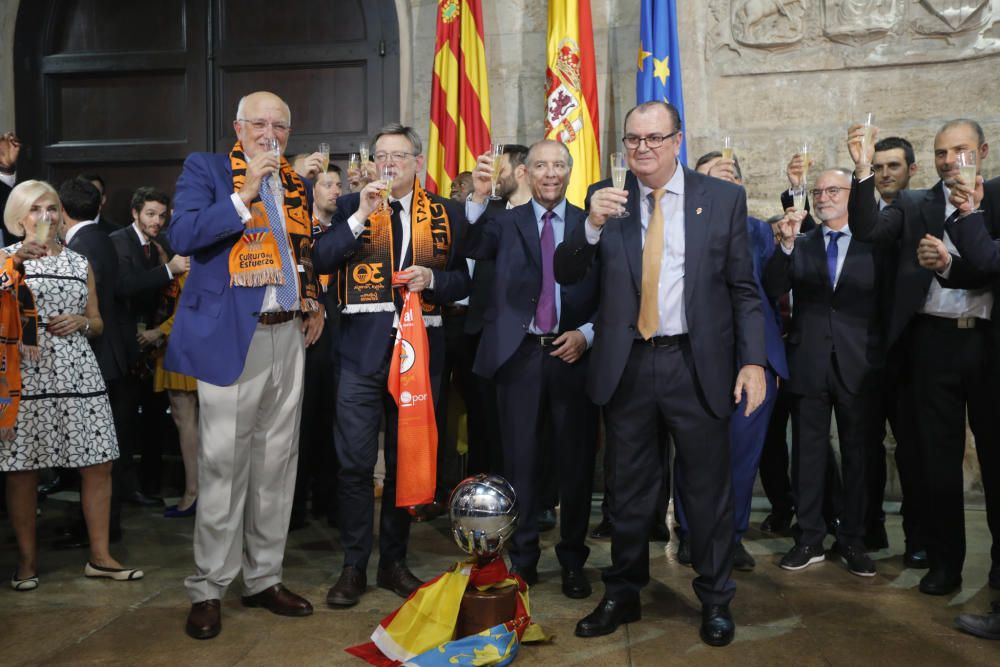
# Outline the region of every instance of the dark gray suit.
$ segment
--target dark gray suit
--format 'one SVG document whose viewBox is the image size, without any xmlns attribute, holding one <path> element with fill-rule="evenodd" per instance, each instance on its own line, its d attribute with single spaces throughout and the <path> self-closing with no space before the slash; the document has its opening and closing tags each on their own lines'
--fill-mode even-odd
<svg viewBox="0 0 1000 667">
<path fill-rule="evenodd" d="M 630 216 L 608 220 L 598 244 L 589 245 L 584 224 L 573 231 L 556 251 L 555 278 L 563 285 L 583 280 L 599 255 L 601 288 L 595 339 L 590 355 L 587 384 L 590 397 L 605 410 L 613 502 L 610 508 L 614 529 L 611 567 L 604 572 L 607 598 L 634 601 L 648 580 L 648 536 L 661 483 L 663 451 L 657 436 L 657 421 L 661 418 L 674 441 L 683 481 L 679 491 L 689 518 L 692 559 L 698 575 L 693 587 L 704 604 L 727 604 L 736 589 L 731 580 L 734 528 L 728 429 L 737 363 L 767 366 L 763 316 L 748 243 L 746 201 L 743 188 L 684 169 L 684 304 L 689 335 L 659 339 L 656 346 L 640 338 L 637 330 L 642 272 L 643 231 L 641 226 L 639 186 L 631 172 L 626 178 Z M 591 187 L 591 193 L 610 184 L 606 180 Z"/>
</svg>

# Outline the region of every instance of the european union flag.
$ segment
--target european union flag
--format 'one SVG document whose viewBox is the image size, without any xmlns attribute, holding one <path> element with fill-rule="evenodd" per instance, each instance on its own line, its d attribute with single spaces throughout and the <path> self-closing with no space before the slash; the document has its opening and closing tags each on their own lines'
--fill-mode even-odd
<svg viewBox="0 0 1000 667">
<path fill-rule="evenodd" d="M 677 35 L 677 13 L 676 0 L 642 0 L 641 9 L 640 42 L 637 63 L 636 87 L 638 104 L 652 100 L 667 101 L 677 108 L 683 123 L 684 111 L 681 76 L 680 50 Z M 682 164 L 686 164 L 686 145 L 682 143 L 679 158 Z"/>
</svg>

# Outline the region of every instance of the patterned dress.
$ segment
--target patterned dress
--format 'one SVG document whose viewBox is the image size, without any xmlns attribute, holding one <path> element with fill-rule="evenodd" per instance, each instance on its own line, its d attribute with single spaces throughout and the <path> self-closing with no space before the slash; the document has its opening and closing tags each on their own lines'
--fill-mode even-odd
<svg viewBox="0 0 1000 667">
<path fill-rule="evenodd" d="M 24 262 L 25 282 L 34 294 L 39 316 L 39 342 L 41 357 L 39 362 L 21 358 L 22 392 L 14 442 L 0 442 L 0 471 L 32 470 L 53 467 L 78 468 L 114 460 L 120 456 L 105 384 L 90 345 L 81 331 L 62 337 L 48 334 L 46 328 L 49 319 L 58 314 L 84 314 L 88 293 L 87 281 L 88 263 L 85 257 L 65 247 L 60 254 Z M 20 243 L 5 249 L 10 254 L 16 253 Z"/>
</svg>

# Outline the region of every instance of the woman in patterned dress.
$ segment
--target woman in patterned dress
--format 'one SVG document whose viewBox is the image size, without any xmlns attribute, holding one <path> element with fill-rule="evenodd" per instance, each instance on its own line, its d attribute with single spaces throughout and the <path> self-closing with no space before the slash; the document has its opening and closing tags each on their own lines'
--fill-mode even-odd
<svg viewBox="0 0 1000 667">
<path fill-rule="evenodd" d="M 87 339 L 104 331 L 96 299 L 94 277 L 85 257 L 63 246 L 60 240 L 61 207 L 56 191 L 46 183 L 32 180 L 20 183 L 11 193 L 3 216 L 8 232 L 45 244 L 47 255 L 24 263 L 25 281 L 35 298 L 39 321 L 39 352 L 38 359 L 21 358 L 22 393 L 13 442 L 0 442 L 0 471 L 6 471 L 8 510 L 18 542 L 19 560 L 10 585 L 16 590 L 32 590 L 38 586 L 36 518 L 38 469 L 54 467 L 78 468 L 81 479 L 81 501 L 90 541 L 90 558 L 84 569 L 85 576 L 125 580 L 142 578 L 142 571 L 125 568 L 111 556 L 108 548 L 112 461 L 120 456 L 104 381 Z M 40 232 L 48 218 L 52 222 L 48 233 Z M 5 249 L 9 254 L 17 251 L 21 243 Z"/>
</svg>

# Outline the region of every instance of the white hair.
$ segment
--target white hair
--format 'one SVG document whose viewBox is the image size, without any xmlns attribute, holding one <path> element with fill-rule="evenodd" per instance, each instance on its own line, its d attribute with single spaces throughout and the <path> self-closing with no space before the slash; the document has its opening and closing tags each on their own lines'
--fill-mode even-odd
<svg viewBox="0 0 1000 667">
<path fill-rule="evenodd" d="M 245 95 L 239 100 L 236 112 L 236 120 L 245 119 L 243 115 L 245 102 L 249 95 Z M 291 122 L 291 113 L 289 105 L 284 100 L 278 97 L 285 109 L 289 125 Z"/>
</svg>

